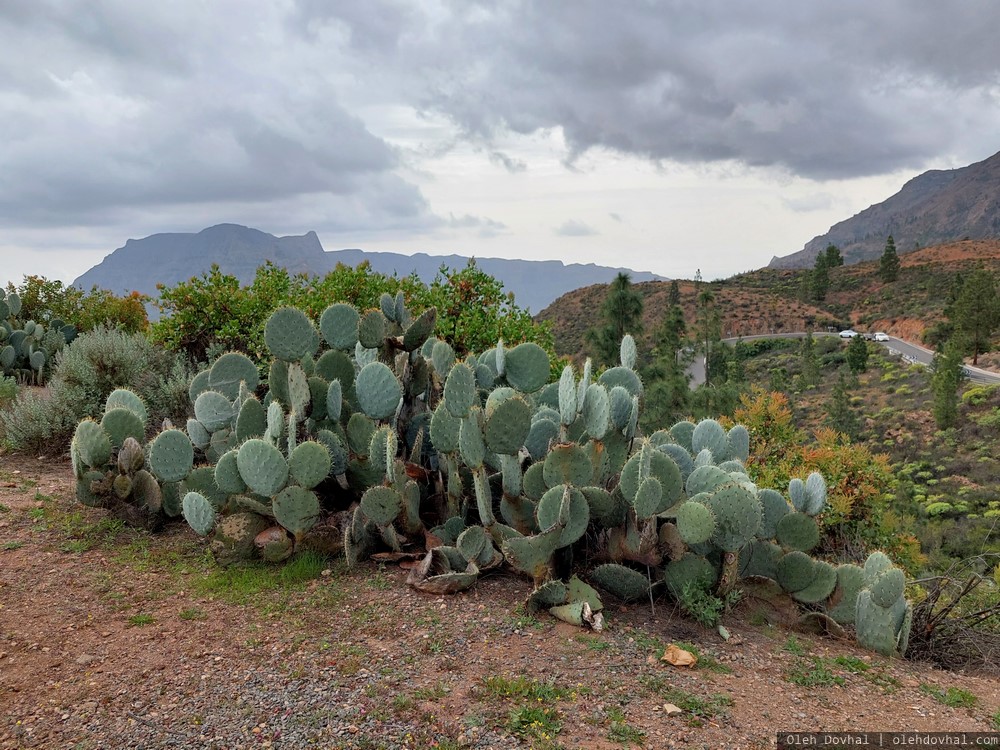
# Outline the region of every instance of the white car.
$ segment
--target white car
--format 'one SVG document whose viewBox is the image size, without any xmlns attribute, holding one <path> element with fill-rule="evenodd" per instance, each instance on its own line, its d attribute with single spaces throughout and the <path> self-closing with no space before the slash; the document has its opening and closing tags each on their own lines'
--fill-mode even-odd
<svg viewBox="0 0 1000 750">
<path fill-rule="evenodd" d="M 839 336 L 842 338 L 853 338 L 859 335 L 858 333 L 852 329 L 847 329 L 840 332 Z"/>
<path fill-rule="evenodd" d="M 876 332 L 874 335 L 874 340 L 877 342 L 887 342 L 891 339 L 886 333 L 882 332 Z"/>
</svg>

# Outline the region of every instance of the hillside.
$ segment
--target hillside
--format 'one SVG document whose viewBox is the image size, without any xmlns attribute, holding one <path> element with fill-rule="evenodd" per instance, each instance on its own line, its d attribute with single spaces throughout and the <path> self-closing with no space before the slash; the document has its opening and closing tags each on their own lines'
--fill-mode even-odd
<svg viewBox="0 0 1000 750">
<path fill-rule="evenodd" d="M 897 248 L 902 252 L 966 238 L 985 239 L 1000 237 L 1000 152 L 983 161 L 957 169 L 928 171 L 908 181 L 897 194 L 831 227 L 829 231 L 809 241 L 802 250 L 783 257 L 774 257 L 768 266 L 772 268 L 795 268 L 812 267 L 817 254 L 831 243 L 839 247 L 848 265 L 881 256 L 887 235 L 893 235 Z"/>
<path fill-rule="evenodd" d="M 738 286 L 727 282 L 716 282 L 706 285 L 715 295 L 717 308 L 722 316 L 723 335 L 727 337 L 761 333 L 799 331 L 809 327 L 837 327 L 841 322 L 822 309 L 787 297 L 780 288 L 771 284 L 771 279 L 766 279 L 758 286 L 749 281 Z M 585 358 L 585 331 L 599 324 L 600 310 L 607 292 L 607 285 L 594 285 L 565 294 L 536 316 L 536 320 L 551 322 L 555 335 L 557 353 L 579 359 Z M 640 349 L 651 349 L 653 335 L 668 309 L 669 282 L 647 282 L 633 285 L 643 298 L 643 334 L 637 337 Z M 694 282 L 679 282 L 682 305 L 689 330 L 693 327 L 696 317 L 695 301 L 697 295 Z M 785 276 L 794 279 L 795 272 L 784 272 Z"/>
<path fill-rule="evenodd" d="M 967 240 L 930 247 L 902 255 L 899 279 L 889 286 L 879 280 L 877 259 L 830 270 L 830 291 L 822 304 L 804 303 L 800 299 L 804 270 L 765 268 L 711 284 L 723 322 L 724 336 L 846 327 L 850 325 L 864 332 L 882 331 L 918 343 L 928 327 L 941 320 L 947 297 L 957 275 L 979 266 L 1000 274 L 1000 240 Z M 607 285 L 595 285 L 563 295 L 536 317 L 552 323 L 559 353 L 579 358 L 583 356 L 585 331 L 599 323 L 598 313 L 606 295 Z M 666 311 L 670 283 L 653 282 L 634 285 L 644 299 L 644 333 L 639 346 L 651 347 L 650 337 Z M 681 298 L 689 331 L 695 322 L 695 294 L 693 282 L 680 282 Z"/>
<path fill-rule="evenodd" d="M 379 273 L 403 277 L 412 273 L 429 283 L 443 265 L 453 269 L 466 267 L 469 257 L 457 255 L 435 256 L 419 253 L 411 256 L 384 252 L 368 252 L 356 249 L 325 251 L 315 231 L 299 236 L 278 237 L 250 228 L 232 224 L 220 224 L 195 233 L 156 234 L 142 239 L 131 239 L 77 279 L 73 284 L 86 289 L 95 285 L 119 293 L 137 291 L 155 298 L 157 283 L 169 286 L 208 271 L 213 263 L 245 283 L 251 281 L 257 268 L 269 260 L 293 273 L 326 274 L 341 263 L 352 267 L 366 261 Z M 637 282 L 663 278 L 651 273 L 587 264 L 565 264 L 560 261 L 534 261 L 493 258 L 477 258 L 476 263 L 482 270 L 501 281 L 522 308 L 535 311 L 542 309 L 561 294 L 580 287 L 610 281 L 618 272 L 627 271 Z"/>
</svg>

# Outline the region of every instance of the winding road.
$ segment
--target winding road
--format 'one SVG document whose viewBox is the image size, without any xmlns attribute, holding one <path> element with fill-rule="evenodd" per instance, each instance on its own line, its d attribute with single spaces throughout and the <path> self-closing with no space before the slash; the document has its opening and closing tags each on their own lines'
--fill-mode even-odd
<svg viewBox="0 0 1000 750">
<path fill-rule="evenodd" d="M 885 342 L 876 342 L 887 348 L 891 354 L 898 354 L 906 361 L 930 365 L 934 356 L 934 352 L 919 345 L 891 337 Z M 964 371 L 969 380 L 984 383 L 1000 383 L 1000 374 L 970 366 L 964 366 Z M 787 333 L 762 334 L 723 339 L 724 343 L 732 344 L 738 341 L 749 341 L 765 339 L 805 338 L 806 332 Z M 693 388 L 705 382 L 705 364 L 704 357 L 698 356 L 688 370 Z M 814 332 L 813 337 L 839 337 L 839 333 Z"/>
</svg>

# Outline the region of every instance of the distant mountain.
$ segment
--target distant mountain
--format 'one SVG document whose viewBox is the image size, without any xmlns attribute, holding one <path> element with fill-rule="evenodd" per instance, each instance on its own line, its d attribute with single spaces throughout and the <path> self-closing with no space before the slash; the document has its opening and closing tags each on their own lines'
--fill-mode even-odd
<svg viewBox="0 0 1000 750">
<path fill-rule="evenodd" d="M 77 279 L 74 285 L 87 289 L 95 285 L 119 293 L 137 291 L 155 297 L 157 282 L 170 286 L 209 270 L 216 262 L 223 272 L 236 276 L 244 283 L 251 281 L 257 268 L 268 259 L 296 274 L 300 272 L 322 275 L 334 269 L 339 262 L 352 267 L 367 260 L 376 272 L 405 276 L 415 272 L 424 282 L 432 280 L 442 265 L 455 269 L 464 268 L 469 258 L 460 255 L 432 256 L 422 253 L 412 255 L 349 249 L 326 252 L 314 231 L 301 236 L 277 237 L 254 229 L 232 224 L 220 224 L 195 233 L 156 234 L 139 240 L 131 239 Z M 634 282 L 664 280 L 655 274 L 589 264 L 564 264 L 560 261 L 532 261 L 491 258 L 476 258 L 477 267 L 504 283 L 505 290 L 512 291 L 519 306 L 534 312 L 540 311 L 565 292 L 585 286 L 609 282 L 621 271 L 629 273 Z"/>
<path fill-rule="evenodd" d="M 816 256 L 831 243 L 839 247 L 847 264 L 878 258 L 883 252 L 887 236 L 892 234 L 899 253 L 962 239 L 1000 239 L 1000 153 L 983 161 L 954 170 L 930 170 L 908 181 L 897 194 L 832 227 L 827 233 L 811 240 L 802 250 L 784 257 L 774 257 L 769 264 L 769 268 L 800 268 L 813 266 Z"/>
</svg>

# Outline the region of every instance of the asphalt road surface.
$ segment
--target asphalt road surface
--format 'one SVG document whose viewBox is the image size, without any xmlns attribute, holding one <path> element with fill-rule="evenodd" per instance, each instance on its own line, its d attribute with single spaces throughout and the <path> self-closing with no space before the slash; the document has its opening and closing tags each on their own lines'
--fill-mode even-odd
<svg viewBox="0 0 1000 750">
<path fill-rule="evenodd" d="M 891 336 L 887 342 L 876 342 L 888 349 L 891 354 L 899 354 L 905 361 L 931 365 L 934 352 L 921 346 Z M 1000 374 L 972 367 L 967 365 L 964 369 L 967 377 L 974 382 L 989 383 L 1000 383 Z M 782 333 L 755 335 L 723 339 L 724 343 L 734 343 L 738 341 L 750 341 L 761 339 L 804 338 L 807 334 L 802 331 L 792 333 Z M 705 381 L 705 368 L 704 357 L 698 356 L 688 369 L 692 387 L 696 387 Z M 839 337 L 839 333 L 814 332 L 813 337 Z"/>
</svg>

